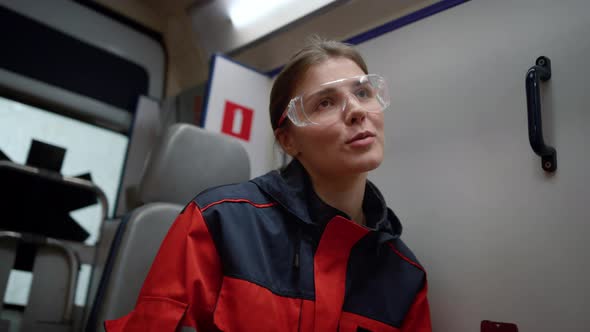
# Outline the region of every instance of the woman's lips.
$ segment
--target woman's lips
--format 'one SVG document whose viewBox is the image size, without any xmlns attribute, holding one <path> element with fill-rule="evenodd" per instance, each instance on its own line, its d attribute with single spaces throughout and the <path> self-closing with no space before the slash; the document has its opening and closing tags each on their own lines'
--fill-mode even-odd
<svg viewBox="0 0 590 332">
<path fill-rule="evenodd" d="M 375 141 L 375 137 L 373 136 L 365 136 L 367 137 L 356 139 L 347 144 L 350 146 L 353 147 L 365 147 L 371 145 Z"/>
<path fill-rule="evenodd" d="M 362 147 L 370 145 L 374 142 L 375 138 L 375 134 L 369 131 L 365 131 L 357 134 L 347 141 L 346 144 L 347 144 L 353 147 Z"/>
</svg>

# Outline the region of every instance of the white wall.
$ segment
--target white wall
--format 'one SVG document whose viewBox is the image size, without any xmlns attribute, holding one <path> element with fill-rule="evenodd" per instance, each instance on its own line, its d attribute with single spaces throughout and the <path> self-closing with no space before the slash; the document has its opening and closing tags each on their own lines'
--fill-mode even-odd
<svg viewBox="0 0 590 332">
<path fill-rule="evenodd" d="M 370 71 L 384 74 L 391 82 L 393 104 L 386 118 L 386 160 L 371 177 L 383 191 L 389 204 L 399 215 L 405 228 L 404 239 L 428 270 L 432 316 L 435 331 L 478 332 L 480 321 L 486 319 L 518 323 L 520 331 L 587 331 L 590 320 L 589 250 L 590 220 L 590 176 L 588 172 L 590 135 L 590 100 L 587 93 L 590 70 L 587 64 L 590 51 L 590 2 L 582 0 L 498 0 L 494 1 L 474 0 L 362 44 L 359 48 L 365 55 Z M 524 73 L 541 54 L 552 59 L 553 77 L 543 88 L 545 141 L 557 149 L 558 169 L 554 176 L 546 176 L 528 143 Z"/>
<path fill-rule="evenodd" d="M 236 138 L 244 147 L 248 153 L 250 164 L 250 173 L 252 178 L 264 174 L 280 165 L 280 161 L 273 152 L 274 144 L 274 135 L 270 125 L 269 104 L 269 94 L 272 81 L 269 77 L 221 56 L 215 56 L 209 90 L 206 103 L 203 127 L 208 130 L 225 134 L 222 130 L 223 123 L 225 118 L 226 105 L 229 101 L 253 112 L 250 136 L 248 140 Z M 234 119 L 234 125 L 240 123 Z"/>
</svg>

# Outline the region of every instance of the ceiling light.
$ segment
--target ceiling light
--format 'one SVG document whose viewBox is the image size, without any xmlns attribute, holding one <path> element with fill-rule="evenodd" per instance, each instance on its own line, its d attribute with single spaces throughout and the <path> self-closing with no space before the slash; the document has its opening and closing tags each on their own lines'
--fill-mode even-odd
<svg viewBox="0 0 590 332">
<path fill-rule="evenodd" d="M 233 25 L 237 28 L 241 28 L 251 24 L 262 18 L 273 14 L 273 12 L 289 3 L 296 2 L 292 0 L 274 0 L 270 1 L 266 0 L 235 0 L 229 5 L 228 12 Z"/>
</svg>

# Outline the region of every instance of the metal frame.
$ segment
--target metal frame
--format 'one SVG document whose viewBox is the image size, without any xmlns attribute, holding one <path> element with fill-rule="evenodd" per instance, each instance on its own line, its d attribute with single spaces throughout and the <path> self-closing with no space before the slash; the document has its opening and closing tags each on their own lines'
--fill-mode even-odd
<svg viewBox="0 0 590 332">
<path fill-rule="evenodd" d="M 93 271 L 90 276 L 89 284 L 91 284 L 94 277 L 97 247 L 102 238 L 101 233 L 98 234 L 96 243 L 92 246 L 87 245 L 73 241 L 59 240 L 39 235 L 27 233 L 21 233 L 9 231 L 0 231 L 0 240 L 3 238 L 10 238 L 27 242 L 54 247 L 64 251 L 72 268 L 70 271 L 69 284 L 69 288 L 67 292 L 66 309 L 64 313 L 64 322 L 72 321 L 73 312 L 77 283 L 78 269 L 73 267 L 77 264 L 79 266 L 84 263 L 92 265 Z M 82 179 L 64 176 L 58 173 L 29 166 L 14 163 L 10 161 L 0 160 L 0 168 L 9 168 L 24 173 L 29 173 L 51 181 L 60 181 L 74 187 L 86 189 L 95 193 L 98 202 L 101 206 L 101 219 L 99 229 L 102 230 L 107 218 L 108 210 L 108 202 L 105 194 L 100 188 L 90 181 Z"/>
</svg>

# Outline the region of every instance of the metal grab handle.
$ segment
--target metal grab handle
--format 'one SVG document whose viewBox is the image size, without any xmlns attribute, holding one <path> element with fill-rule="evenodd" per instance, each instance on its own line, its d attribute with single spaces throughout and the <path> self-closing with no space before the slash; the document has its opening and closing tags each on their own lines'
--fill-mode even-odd
<svg viewBox="0 0 590 332">
<path fill-rule="evenodd" d="M 541 157 L 542 161 L 542 168 L 547 172 L 555 172 L 557 167 L 556 152 L 555 148 L 545 145 L 543 137 L 541 110 L 540 81 L 548 81 L 551 77 L 551 65 L 550 60 L 546 57 L 542 56 L 536 59 L 536 65 L 530 68 L 526 74 L 526 91 L 527 101 L 528 129 L 530 145 L 535 153 Z"/>
</svg>

